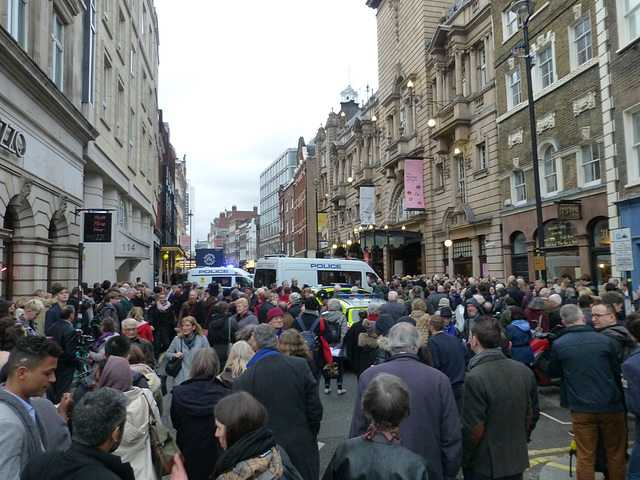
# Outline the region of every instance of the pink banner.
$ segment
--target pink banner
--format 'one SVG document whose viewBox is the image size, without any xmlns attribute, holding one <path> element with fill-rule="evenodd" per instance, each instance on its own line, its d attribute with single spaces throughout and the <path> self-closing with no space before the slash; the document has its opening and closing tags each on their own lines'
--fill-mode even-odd
<svg viewBox="0 0 640 480">
<path fill-rule="evenodd" d="M 424 200 L 423 177 L 423 159 L 405 159 L 404 179 L 405 193 L 405 206 L 406 210 L 424 210 L 425 208 Z"/>
</svg>

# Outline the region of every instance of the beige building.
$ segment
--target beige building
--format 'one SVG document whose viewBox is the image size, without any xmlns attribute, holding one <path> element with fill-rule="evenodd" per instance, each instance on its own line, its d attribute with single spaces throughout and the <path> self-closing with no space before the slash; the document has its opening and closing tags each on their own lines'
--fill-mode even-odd
<svg viewBox="0 0 640 480">
<path fill-rule="evenodd" d="M 83 109 L 82 90 L 86 79 L 78 66 L 83 64 L 83 27 L 84 3 L 79 1 L 26 2 L 22 0 L 11 0 L 0 3 L 0 151 L 0 240 L 2 277 L 0 296 L 7 298 L 31 295 L 37 287 L 45 289 L 55 280 L 71 286 L 77 277 L 78 259 L 78 244 L 81 240 L 82 224 L 74 212 L 83 206 L 83 174 L 87 144 L 97 136 L 97 132 L 81 113 Z"/>
</svg>

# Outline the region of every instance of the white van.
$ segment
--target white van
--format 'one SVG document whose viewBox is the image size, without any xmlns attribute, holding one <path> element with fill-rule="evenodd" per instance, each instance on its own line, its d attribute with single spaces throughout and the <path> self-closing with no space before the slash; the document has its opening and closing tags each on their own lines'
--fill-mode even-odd
<svg viewBox="0 0 640 480">
<path fill-rule="evenodd" d="M 328 286 L 337 284 L 346 285 L 355 285 L 357 281 L 363 289 L 370 290 L 369 282 L 379 278 L 372 268 L 364 261 L 349 259 L 333 259 L 303 258 L 280 256 L 268 256 L 258 260 L 256 264 L 254 280 L 256 286 L 268 287 L 275 282 L 279 287 L 285 279 L 290 282 L 293 277 L 297 278 L 299 287 L 306 285 L 311 287 L 318 286 Z"/>
<path fill-rule="evenodd" d="M 243 287 L 253 287 L 253 281 L 247 272 L 241 269 L 228 267 L 197 267 L 189 270 L 188 277 L 188 281 L 195 284 L 206 287 L 214 280 L 222 287 L 233 287 L 236 283 Z"/>
</svg>

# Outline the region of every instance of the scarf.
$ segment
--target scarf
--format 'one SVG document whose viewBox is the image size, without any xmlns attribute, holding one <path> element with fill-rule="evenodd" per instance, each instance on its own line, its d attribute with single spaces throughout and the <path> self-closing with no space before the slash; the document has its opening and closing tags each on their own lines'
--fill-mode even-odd
<svg viewBox="0 0 640 480">
<path fill-rule="evenodd" d="M 116 334 L 114 333 L 116 332 L 105 332 L 100 336 L 96 342 L 93 347 L 93 352 L 98 352 L 101 346 L 105 343 L 108 338 Z"/>
<path fill-rule="evenodd" d="M 388 443 L 403 443 L 397 432 L 393 432 L 386 430 L 379 429 L 372 424 L 363 435 L 366 440 L 373 441 L 377 440 L 380 444 L 380 436 L 382 436 L 386 439 Z M 379 437 L 375 439 L 374 437 Z"/>
<path fill-rule="evenodd" d="M 262 426 L 257 429 L 247 434 L 240 439 L 226 450 L 220 457 L 216 466 L 216 472 L 222 473 L 232 469 L 237 464 L 244 460 L 259 456 L 268 452 L 276 443 L 272 433 L 266 426 Z"/>
<path fill-rule="evenodd" d="M 455 335 L 455 327 L 452 321 L 449 325 L 450 326 L 443 326 L 443 331 L 448 334 L 456 336 Z"/>
<path fill-rule="evenodd" d="M 267 356 L 268 356 L 276 354 L 281 354 L 281 352 L 277 350 L 268 348 L 264 348 L 266 349 L 261 349 L 256 353 L 255 354 L 247 364 L 246 367 L 247 368 L 256 363 L 261 359 Z"/>
<path fill-rule="evenodd" d="M 166 300 L 165 301 L 164 303 L 159 300 L 156 303 L 157 308 L 159 312 L 164 312 L 170 308 L 171 307 L 171 303 Z"/>
<path fill-rule="evenodd" d="M 503 356 L 501 348 L 497 347 L 498 348 L 488 348 L 477 354 L 470 360 L 468 368 L 469 371 L 477 365 L 479 361 L 486 357 L 498 354 Z"/>
<path fill-rule="evenodd" d="M 43 444 L 41 434 L 44 430 L 40 424 L 37 414 L 36 415 L 36 421 L 37 425 L 34 425 L 32 418 L 21 402 L 11 393 L 5 391 L 3 383 L 0 387 L 0 403 L 7 405 L 20 420 L 25 427 L 26 435 L 26 441 L 28 449 L 28 457 L 32 458 L 38 454 L 43 453 Z"/>
<path fill-rule="evenodd" d="M 195 340 L 197 335 L 194 332 L 193 334 L 192 332 L 191 337 L 186 336 L 182 337 L 182 340 L 189 350 L 190 350 Z"/>
</svg>

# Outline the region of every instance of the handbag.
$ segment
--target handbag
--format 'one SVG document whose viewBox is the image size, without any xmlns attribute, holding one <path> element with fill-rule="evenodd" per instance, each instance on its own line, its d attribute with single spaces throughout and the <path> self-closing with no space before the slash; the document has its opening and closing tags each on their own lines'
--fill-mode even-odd
<svg viewBox="0 0 640 480">
<path fill-rule="evenodd" d="M 169 360 L 165 368 L 165 373 L 170 376 L 175 377 L 178 375 L 181 370 L 183 357 L 177 359 L 175 356 L 170 360 Z M 181 340 L 181 350 L 182 348 L 182 338 Z"/>
<path fill-rule="evenodd" d="M 323 368 L 322 373 L 323 377 L 328 380 L 336 378 L 337 379 L 339 375 L 339 371 L 337 362 L 330 362 L 326 364 L 325 364 Z"/>
<path fill-rule="evenodd" d="M 169 430 L 160 422 L 158 422 L 149 403 L 147 398 L 143 393 L 143 396 L 148 405 L 149 417 L 149 430 L 153 464 L 156 474 L 156 478 L 160 479 L 166 475 L 170 475 L 174 464 L 174 458 L 176 454 L 180 454 L 181 452 Z"/>
</svg>

